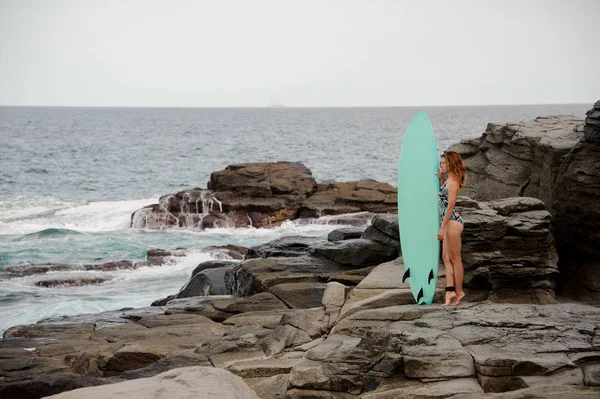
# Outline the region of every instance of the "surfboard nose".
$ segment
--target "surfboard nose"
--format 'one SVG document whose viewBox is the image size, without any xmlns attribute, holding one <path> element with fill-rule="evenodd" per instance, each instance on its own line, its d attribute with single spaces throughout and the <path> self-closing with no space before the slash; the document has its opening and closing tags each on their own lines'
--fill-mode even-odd
<svg viewBox="0 0 600 399">
<path fill-rule="evenodd" d="M 430 120 L 427 114 L 423 111 L 421 111 L 415 115 L 409 124 L 408 130 L 412 129 L 419 130 L 423 129 L 424 130 L 429 130 L 429 129 L 433 130 L 433 128 Z"/>
</svg>

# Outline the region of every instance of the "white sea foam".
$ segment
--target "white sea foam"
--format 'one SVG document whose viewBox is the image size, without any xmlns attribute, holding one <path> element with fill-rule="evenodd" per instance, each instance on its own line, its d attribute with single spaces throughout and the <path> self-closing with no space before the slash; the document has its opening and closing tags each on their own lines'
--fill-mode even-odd
<svg viewBox="0 0 600 399">
<path fill-rule="evenodd" d="M 178 292 L 191 276 L 191 272 L 199 263 L 213 259 L 208 253 L 197 251 L 182 257 L 174 257 L 168 265 L 109 271 L 105 272 L 95 271 L 61 271 L 0 281 L 0 297 L 19 297 L 20 300 L 8 303 L 0 309 L 0 333 L 14 325 L 34 323 L 44 318 L 98 312 L 129 307 L 141 307 L 148 306 L 155 300 Z M 42 288 L 35 284 L 40 281 L 99 277 L 109 279 L 105 282 L 97 285 Z"/>
<path fill-rule="evenodd" d="M 16 235 L 33 233 L 52 228 L 61 229 L 68 229 L 83 232 L 95 232 L 124 230 L 129 228 L 132 213 L 143 207 L 157 202 L 157 198 L 117 201 L 87 202 L 80 201 L 66 202 L 54 198 L 45 197 L 41 198 L 18 198 L 14 200 L 0 202 L 0 235 L 16 234 Z"/>
</svg>

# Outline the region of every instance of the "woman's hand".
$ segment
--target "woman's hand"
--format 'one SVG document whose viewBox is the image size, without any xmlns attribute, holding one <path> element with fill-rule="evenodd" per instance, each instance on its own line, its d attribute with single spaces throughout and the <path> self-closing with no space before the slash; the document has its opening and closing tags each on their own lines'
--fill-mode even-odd
<svg viewBox="0 0 600 399">
<path fill-rule="evenodd" d="M 437 238 L 439 241 L 443 241 L 444 233 L 443 229 L 441 227 L 437 234 Z"/>
</svg>

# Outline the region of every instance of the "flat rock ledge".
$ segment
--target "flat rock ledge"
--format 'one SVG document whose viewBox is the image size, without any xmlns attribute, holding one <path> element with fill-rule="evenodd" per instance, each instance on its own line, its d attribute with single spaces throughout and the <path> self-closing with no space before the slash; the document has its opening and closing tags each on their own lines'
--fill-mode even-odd
<svg viewBox="0 0 600 399">
<path fill-rule="evenodd" d="M 470 291 L 459 307 L 441 307 L 439 301 L 429 306 L 415 305 L 410 288 L 401 281 L 402 264 L 400 259 L 376 266 L 354 289 L 337 282 L 327 282 L 319 306 L 306 309 L 292 309 L 270 298 L 247 297 L 245 304 L 233 304 L 224 297 L 212 302 L 215 309 L 228 309 L 231 314 L 222 323 L 198 313 L 202 307 L 152 307 L 44 320 L 34 325 L 14 327 L 6 331 L 0 346 L 0 397 L 37 398 L 65 392 L 62 397 L 116 397 L 139 388 L 141 397 L 154 397 L 160 389 L 174 390 L 171 397 L 191 397 L 200 393 L 217 398 L 408 398 L 494 397 L 494 393 L 508 393 L 515 398 L 548 397 L 597 397 L 600 393 L 600 308 L 576 303 L 558 303 L 543 305 L 483 301 Z M 215 380 L 223 382 L 218 391 L 213 390 Z"/>
</svg>

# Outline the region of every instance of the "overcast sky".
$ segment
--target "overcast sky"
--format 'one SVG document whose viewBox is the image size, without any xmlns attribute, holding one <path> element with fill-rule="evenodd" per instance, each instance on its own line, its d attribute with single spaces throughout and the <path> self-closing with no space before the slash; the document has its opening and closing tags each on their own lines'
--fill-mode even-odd
<svg viewBox="0 0 600 399">
<path fill-rule="evenodd" d="M 277 102 L 290 106 L 377 106 L 564 103 L 590 103 L 600 99 L 600 0 L 387 0 L 213 0 L 93 0 L 0 0 L 0 105 L 137 106 L 263 106 Z"/>
</svg>

